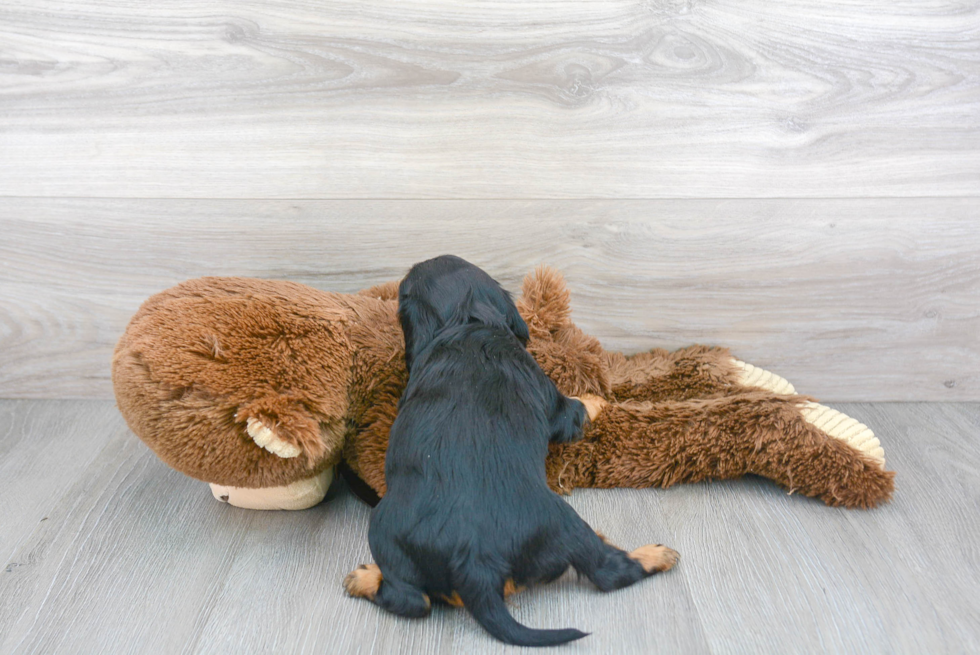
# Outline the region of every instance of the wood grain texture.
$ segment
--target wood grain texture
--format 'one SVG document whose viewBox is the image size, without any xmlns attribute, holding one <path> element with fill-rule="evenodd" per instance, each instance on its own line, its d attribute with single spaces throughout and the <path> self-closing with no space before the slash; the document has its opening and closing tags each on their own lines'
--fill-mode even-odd
<svg viewBox="0 0 980 655">
<path fill-rule="evenodd" d="M 512 611 L 519 620 L 538 627 L 579 627 L 593 635 L 564 649 L 576 653 L 870 653 L 976 652 L 980 647 L 980 550 L 976 546 L 980 532 L 980 403 L 964 404 L 845 404 L 840 409 L 875 428 L 899 477 L 893 502 L 870 512 L 828 508 L 811 499 L 790 496 L 762 478 L 679 486 L 666 490 L 576 490 L 569 501 L 584 518 L 624 548 L 659 541 L 677 548 L 683 557 L 675 570 L 616 593 L 602 594 L 572 574 L 514 597 Z M 0 415 L 10 427 L 0 441 L 6 457 L 35 451 L 39 465 L 55 467 L 61 456 L 55 449 L 35 450 L 48 425 L 78 423 L 78 440 L 97 445 L 98 455 L 59 479 L 34 480 L 32 471 L 11 467 L 5 501 L 18 506 L 46 504 L 47 522 L 15 526 L 17 547 L 0 572 L 0 652 L 361 653 L 419 652 L 470 653 L 525 652 L 494 643 L 466 613 L 440 607 L 426 620 L 404 620 L 344 595 L 339 582 L 353 566 L 370 558 L 366 540 L 368 510 L 340 486 L 321 506 L 301 512 L 251 512 L 215 503 L 204 485 L 168 469 L 128 432 L 109 402 L 0 401 Z"/>
<path fill-rule="evenodd" d="M 98 426 L 118 423 L 118 412 L 111 403 L 79 401 L 70 401 L 58 404 L 55 412 L 50 406 L 29 401 L 0 402 L 0 509 L 0 562 L 7 566 L 13 554 L 37 527 L 49 519 L 47 513 L 100 454 L 105 444 L 106 436 L 98 431 Z"/>
<path fill-rule="evenodd" d="M 678 497 L 668 511 L 685 536 L 675 548 L 699 565 L 685 570 L 703 625 L 713 626 L 709 637 L 711 653 L 794 652 L 860 653 L 970 652 L 980 647 L 980 603 L 973 600 L 980 567 L 976 541 L 980 531 L 980 451 L 976 437 L 980 424 L 980 409 L 976 405 L 892 404 L 840 404 L 839 409 L 873 427 L 885 446 L 889 468 L 897 472 L 895 497 L 890 504 L 869 512 L 834 511 L 802 499 L 786 500 L 781 490 L 760 480 L 746 480 L 703 488 L 677 487 Z M 782 615 L 789 625 L 782 625 L 776 616 Z"/>
<path fill-rule="evenodd" d="M 575 321 L 609 348 L 631 352 L 656 347 L 675 348 L 697 342 L 730 346 L 739 357 L 787 377 L 799 391 L 828 400 L 980 400 L 980 205 L 969 199 L 543 201 L 256 201 L 1 199 L 0 218 L 0 397 L 112 398 L 108 371 L 111 349 L 143 299 L 184 279 L 205 275 L 239 275 L 300 281 L 325 290 L 350 292 L 402 276 L 413 262 L 450 251 L 470 259 L 518 292 L 522 277 L 542 262 L 564 271 L 571 289 Z"/>
<path fill-rule="evenodd" d="M 454 2 L 447 0 L 354 0 L 199 3 L 181 0 L 153 7 L 131 0 L 88 1 L 7 1 L 0 9 L 0 196 L 341 198 L 838 197 L 978 195 L 980 163 L 980 20 L 976 1 L 822 3 L 806 1 L 593 0 L 573 3 L 550 0 Z"/>
</svg>

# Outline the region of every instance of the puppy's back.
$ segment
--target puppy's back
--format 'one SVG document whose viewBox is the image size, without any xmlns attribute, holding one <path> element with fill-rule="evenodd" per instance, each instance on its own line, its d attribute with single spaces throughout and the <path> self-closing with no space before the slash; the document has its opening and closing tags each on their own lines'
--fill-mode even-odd
<svg viewBox="0 0 980 655">
<path fill-rule="evenodd" d="M 502 476 L 510 480 L 538 483 L 547 490 L 544 467 L 548 441 L 547 390 L 543 384 L 543 376 L 533 359 L 506 328 L 477 324 L 465 324 L 443 331 L 421 356 L 400 401 L 399 413 L 391 432 L 387 462 L 396 478 L 403 469 L 425 462 L 425 471 L 450 470 L 466 474 L 440 480 L 443 484 L 500 487 Z M 509 471 L 496 471 L 497 463 L 508 461 Z M 398 483 L 389 476 L 389 485 Z"/>
</svg>

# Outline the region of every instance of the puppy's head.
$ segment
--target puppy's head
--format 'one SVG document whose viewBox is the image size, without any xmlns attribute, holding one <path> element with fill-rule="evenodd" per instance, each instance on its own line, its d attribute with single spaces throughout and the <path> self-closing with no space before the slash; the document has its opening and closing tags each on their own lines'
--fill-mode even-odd
<svg viewBox="0 0 980 655">
<path fill-rule="evenodd" d="M 481 269 L 456 256 L 445 255 L 415 264 L 399 286 L 399 315 L 405 339 L 407 369 L 411 371 L 412 362 L 417 355 L 434 337 L 438 331 L 446 327 L 473 321 L 506 327 L 526 346 L 529 336 L 528 328 L 507 291 Z"/>
</svg>

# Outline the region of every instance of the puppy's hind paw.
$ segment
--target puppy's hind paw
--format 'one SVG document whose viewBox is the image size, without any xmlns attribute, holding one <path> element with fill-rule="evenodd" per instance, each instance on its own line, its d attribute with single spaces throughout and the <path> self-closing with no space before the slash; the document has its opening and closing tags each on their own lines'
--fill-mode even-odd
<svg viewBox="0 0 980 655">
<path fill-rule="evenodd" d="M 360 566 L 345 577 L 343 584 L 346 591 L 352 596 L 365 598 L 373 601 L 380 587 L 382 580 L 382 575 L 378 566 L 374 564 Z"/>
<path fill-rule="evenodd" d="M 679 559 L 679 554 L 671 548 L 661 545 L 645 545 L 631 552 L 628 556 L 639 563 L 648 574 L 670 570 L 676 563 Z"/>
</svg>

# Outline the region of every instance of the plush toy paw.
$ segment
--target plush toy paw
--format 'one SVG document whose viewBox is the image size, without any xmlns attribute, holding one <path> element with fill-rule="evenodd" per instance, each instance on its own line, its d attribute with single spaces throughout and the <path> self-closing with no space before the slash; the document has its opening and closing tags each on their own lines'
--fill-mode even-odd
<svg viewBox="0 0 980 655">
<path fill-rule="evenodd" d="M 789 395 L 796 393 L 794 386 L 782 377 L 742 361 L 734 359 L 731 361 L 738 371 L 738 383 L 743 386 L 765 389 L 773 393 Z"/>
<path fill-rule="evenodd" d="M 669 570 L 674 566 L 679 559 L 679 554 L 671 548 L 661 545 L 653 545 L 652 544 L 638 548 L 627 555 L 639 563 L 647 573 L 662 572 Z"/>
<path fill-rule="evenodd" d="M 273 430 L 266 425 L 261 420 L 254 418 L 248 418 L 247 421 L 246 431 L 256 444 L 268 451 L 282 458 L 291 458 L 296 457 L 301 453 L 301 449 L 297 446 L 289 443 L 279 438 Z"/>
<path fill-rule="evenodd" d="M 834 409 L 812 402 L 807 402 L 802 408 L 802 414 L 805 420 L 833 438 L 840 440 L 859 451 L 874 461 L 883 469 L 885 465 L 884 451 L 880 443 L 870 428 L 854 419 Z"/>
<path fill-rule="evenodd" d="M 360 566 L 346 576 L 343 582 L 344 588 L 351 596 L 365 598 L 373 601 L 378 591 L 383 578 L 379 567 L 375 564 L 370 564 Z"/>
</svg>

